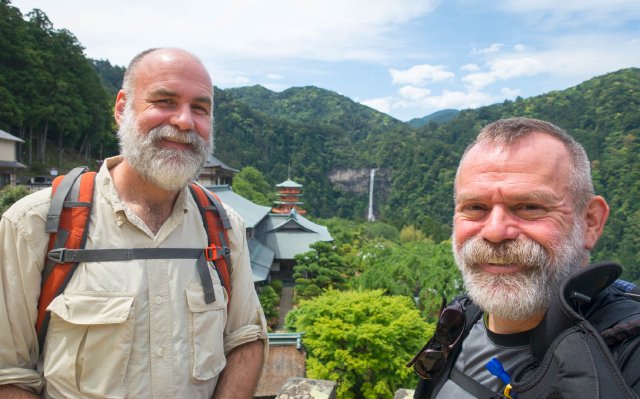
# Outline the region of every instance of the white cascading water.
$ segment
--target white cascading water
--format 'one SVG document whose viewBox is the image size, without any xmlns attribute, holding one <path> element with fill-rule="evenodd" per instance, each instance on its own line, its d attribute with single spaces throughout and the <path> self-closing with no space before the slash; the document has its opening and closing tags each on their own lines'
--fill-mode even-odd
<svg viewBox="0 0 640 399">
<path fill-rule="evenodd" d="M 372 168 L 370 171 L 370 177 L 369 198 L 368 214 L 367 219 L 369 221 L 375 221 L 375 216 L 373 212 L 373 193 L 375 174 L 376 168 Z"/>
</svg>

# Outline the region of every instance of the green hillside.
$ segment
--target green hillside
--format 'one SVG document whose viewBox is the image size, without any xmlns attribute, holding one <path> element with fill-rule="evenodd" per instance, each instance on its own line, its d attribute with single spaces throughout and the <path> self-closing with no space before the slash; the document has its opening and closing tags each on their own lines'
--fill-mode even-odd
<svg viewBox="0 0 640 399">
<path fill-rule="evenodd" d="M 459 114 L 460 110 L 450 109 L 444 109 L 433 113 L 421 118 L 415 118 L 408 121 L 407 123 L 412 126 L 418 128 L 423 126 L 431 122 L 438 124 L 449 122 L 453 119 Z"/>
<path fill-rule="evenodd" d="M 216 157 L 236 168 L 255 166 L 273 186 L 290 176 L 304 185 L 304 203 L 311 216 L 328 218 L 334 216 L 361 221 L 366 216 L 369 169 L 376 168 L 375 212 L 378 219 L 400 228 L 411 223 L 437 242 L 450 237 L 453 179 L 460 154 L 482 126 L 499 118 L 525 116 L 548 120 L 564 128 L 583 143 L 591 158 L 596 190 L 607 198 L 611 207 L 611 215 L 602 240 L 594 253 L 594 259 L 615 259 L 626 265 L 628 278 L 640 281 L 640 206 L 637 200 L 640 189 L 640 155 L 638 139 L 640 130 L 640 68 L 629 68 L 594 78 L 572 88 L 460 112 L 448 122 L 432 123 L 416 128 L 334 92 L 314 87 L 293 88 L 277 93 L 260 86 L 215 91 Z M 20 161 L 35 170 L 45 170 L 49 166 L 60 166 L 73 159 L 80 164 L 90 164 L 117 151 L 112 118 L 112 99 L 125 69 L 110 64 L 108 60 L 89 60 L 72 32 L 56 29 L 43 12 L 36 10 L 25 16 L 7 2 L 0 3 L 0 128 L 26 140 L 20 147 Z"/>
</svg>

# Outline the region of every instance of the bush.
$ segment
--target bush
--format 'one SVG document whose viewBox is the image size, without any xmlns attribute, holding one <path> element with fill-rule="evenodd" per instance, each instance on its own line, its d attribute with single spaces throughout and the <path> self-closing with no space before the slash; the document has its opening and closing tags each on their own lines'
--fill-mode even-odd
<svg viewBox="0 0 640 399">
<path fill-rule="evenodd" d="M 8 186 L 0 190 L 0 215 L 4 213 L 7 209 L 17 201 L 23 197 L 31 193 L 26 187 L 22 186 Z"/>
<path fill-rule="evenodd" d="M 286 325 L 289 329 L 305 333 L 303 343 L 308 350 L 307 373 L 308 378 L 333 380 L 338 383 L 337 399 L 364 398 L 368 399 L 391 398 L 398 388 L 416 386 L 417 378 L 412 369 L 404 367 L 433 333 L 433 325 L 423 321 L 412 300 L 408 297 L 384 295 L 383 290 L 367 291 L 343 291 L 329 290 L 322 295 L 310 300 L 303 301 L 298 308 L 289 312 L 286 318 Z"/>
</svg>

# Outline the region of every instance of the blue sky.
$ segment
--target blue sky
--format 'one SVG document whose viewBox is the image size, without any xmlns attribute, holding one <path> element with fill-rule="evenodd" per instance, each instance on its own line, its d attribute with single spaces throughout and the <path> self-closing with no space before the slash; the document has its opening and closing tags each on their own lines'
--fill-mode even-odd
<svg viewBox="0 0 640 399">
<path fill-rule="evenodd" d="M 151 47 L 176 46 L 190 50 L 201 58 L 209 70 L 216 86 L 226 88 L 259 84 L 277 92 L 292 87 L 311 85 L 334 91 L 402 120 L 420 117 L 445 108 L 474 108 L 521 96 L 528 97 L 573 86 L 592 77 L 632 66 L 640 68 L 640 3 L 636 0 L 268 0 L 188 0 L 181 2 L 161 0 L 11 0 L 25 14 L 35 7 L 43 10 L 57 29 L 65 28 L 75 34 L 89 58 L 107 59 L 113 64 L 125 66 L 137 52 Z"/>
</svg>

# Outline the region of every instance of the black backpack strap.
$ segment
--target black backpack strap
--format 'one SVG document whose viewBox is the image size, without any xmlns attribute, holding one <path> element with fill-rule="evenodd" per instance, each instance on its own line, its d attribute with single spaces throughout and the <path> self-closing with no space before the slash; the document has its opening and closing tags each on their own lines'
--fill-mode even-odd
<svg viewBox="0 0 640 399">
<path fill-rule="evenodd" d="M 498 399 L 505 397 L 493 391 L 487 387 L 460 371 L 454 367 L 452 367 L 449 379 L 450 379 L 470 394 L 479 399 Z"/>
</svg>

